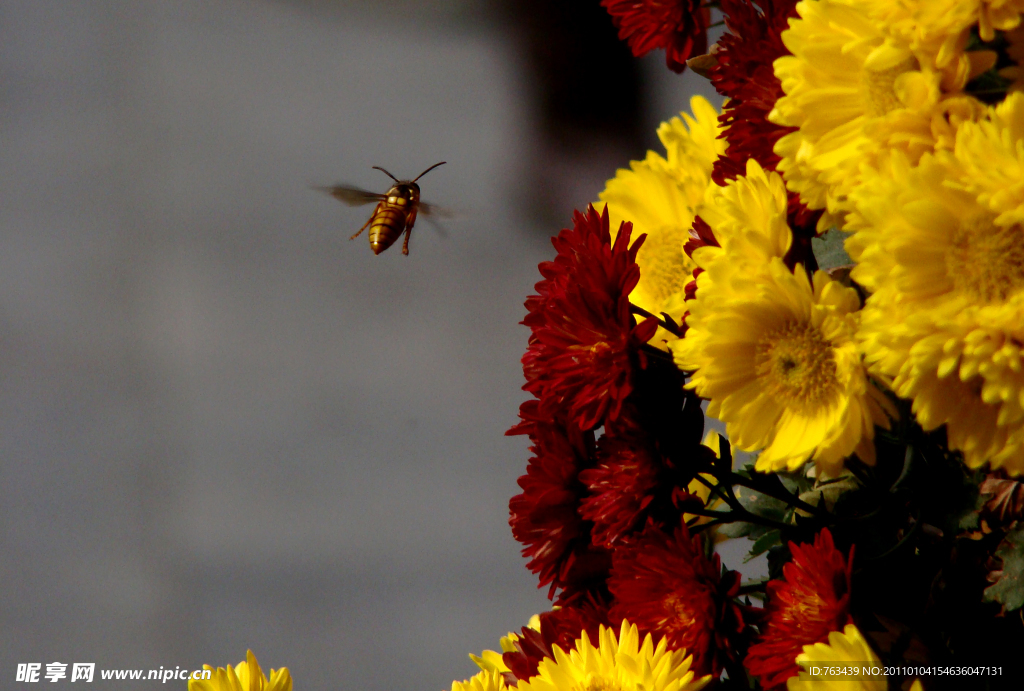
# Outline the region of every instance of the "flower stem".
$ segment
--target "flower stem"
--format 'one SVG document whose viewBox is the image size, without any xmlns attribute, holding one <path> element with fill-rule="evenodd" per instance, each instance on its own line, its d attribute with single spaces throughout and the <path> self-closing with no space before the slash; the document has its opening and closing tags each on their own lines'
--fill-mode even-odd
<svg viewBox="0 0 1024 691">
<path fill-rule="evenodd" d="M 716 494 L 732 508 L 735 510 L 744 510 L 744 509 L 727 484 L 719 483 L 712 483 L 698 473 L 695 478 L 709 489 L 711 493 Z M 726 492 L 727 487 L 730 491 Z"/>
<path fill-rule="evenodd" d="M 755 514 L 741 507 L 730 511 L 719 511 L 704 509 L 688 508 L 684 509 L 684 513 L 717 519 L 722 523 L 744 522 L 782 530 L 792 529 L 795 526 L 784 523 Z"/>
<path fill-rule="evenodd" d="M 762 593 L 766 592 L 767 580 L 763 581 L 757 581 L 751 582 L 741 585 L 737 594 L 742 595 L 752 593 Z"/>
<path fill-rule="evenodd" d="M 829 522 L 834 522 L 831 514 L 817 506 L 810 505 L 784 488 L 780 491 L 774 488 L 770 488 L 762 484 L 755 483 L 739 474 L 733 472 L 729 480 L 731 484 L 739 485 L 784 502 L 789 506 L 803 511 Z"/>
<path fill-rule="evenodd" d="M 671 323 L 632 303 L 630 303 L 630 309 L 632 313 L 647 318 L 655 318 L 660 326 L 674 335 L 678 337 L 683 337 L 683 332 L 676 324 Z"/>
</svg>

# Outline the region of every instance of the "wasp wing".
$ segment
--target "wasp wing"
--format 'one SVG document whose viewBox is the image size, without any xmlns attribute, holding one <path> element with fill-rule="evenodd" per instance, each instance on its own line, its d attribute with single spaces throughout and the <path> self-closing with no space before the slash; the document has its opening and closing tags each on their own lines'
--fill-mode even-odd
<svg viewBox="0 0 1024 691">
<path fill-rule="evenodd" d="M 424 217 L 424 221 L 431 226 L 431 227 L 441 238 L 448 238 L 448 231 L 432 216 L 428 215 Z"/>
<path fill-rule="evenodd" d="M 339 185 L 331 187 L 320 187 L 316 188 L 334 197 L 349 206 L 356 206 L 379 202 L 386 199 L 387 195 L 367 191 L 351 186 Z"/>
<path fill-rule="evenodd" d="M 431 204 L 420 202 L 418 206 L 419 213 L 429 216 L 448 219 L 454 218 L 456 215 L 454 211 L 450 209 Z"/>
<path fill-rule="evenodd" d="M 419 205 L 419 213 L 423 215 L 426 222 L 442 237 L 447 237 L 448 234 L 444 227 L 439 223 L 437 219 L 443 219 L 450 220 L 458 217 L 461 215 L 450 208 L 440 207 L 436 205 L 420 202 Z"/>
</svg>

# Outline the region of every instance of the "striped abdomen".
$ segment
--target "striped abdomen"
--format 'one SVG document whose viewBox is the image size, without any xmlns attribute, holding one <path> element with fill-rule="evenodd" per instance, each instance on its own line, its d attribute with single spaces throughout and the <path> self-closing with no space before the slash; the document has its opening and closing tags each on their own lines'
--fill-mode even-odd
<svg viewBox="0 0 1024 691">
<path fill-rule="evenodd" d="M 403 206 L 389 203 L 390 200 L 381 203 L 379 208 L 374 217 L 369 229 L 369 240 L 372 251 L 378 255 L 392 245 L 405 230 L 407 218 L 407 209 Z"/>
</svg>

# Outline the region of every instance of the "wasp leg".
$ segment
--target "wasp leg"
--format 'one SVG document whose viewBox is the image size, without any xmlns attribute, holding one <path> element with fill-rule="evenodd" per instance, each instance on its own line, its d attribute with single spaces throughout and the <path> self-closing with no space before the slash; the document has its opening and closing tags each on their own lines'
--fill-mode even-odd
<svg viewBox="0 0 1024 691">
<path fill-rule="evenodd" d="M 366 223 L 354 234 L 350 238 L 350 240 L 353 240 L 361 234 L 371 223 L 377 215 L 381 205 L 379 203 L 374 211 L 370 216 Z"/>
<path fill-rule="evenodd" d="M 405 236 L 403 246 L 403 255 L 408 255 L 409 251 L 408 247 L 410 235 L 417 216 L 415 209 L 409 214 L 405 230 Z"/>
</svg>

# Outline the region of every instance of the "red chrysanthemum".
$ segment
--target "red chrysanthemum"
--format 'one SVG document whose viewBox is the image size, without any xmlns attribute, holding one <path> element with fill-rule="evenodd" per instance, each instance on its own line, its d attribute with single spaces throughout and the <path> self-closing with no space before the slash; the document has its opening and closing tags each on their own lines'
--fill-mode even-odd
<svg viewBox="0 0 1024 691">
<path fill-rule="evenodd" d="M 703 54 L 707 48 L 707 28 L 710 16 L 709 11 L 701 6 L 701 0 L 602 0 L 601 5 L 607 9 L 619 31 L 619 38 L 627 42 L 634 56 L 640 57 L 655 49 L 662 48 L 666 50 L 667 67 L 678 73 L 686 69 L 686 60 L 693 55 Z"/>
<path fill-rule="evenodd" d="M 646 367 L 635 372 L 635 388 L 618 419 L 605 425 L 604 434 L 598 441 L 595 465 L 580 472 L 579 479 L 589 492 L 580 505 L 580 515 L 592 523 L 592 542 L 597 546 L 614 549 L 651 523 L 661 527 L 678 525 L 691 497 L 686 489 L 697 474 L 710 471 L 715 455 L 701 443 L 705 418 L 697 396 L 684 388 L 685 378 L 672 362 L 664 359 L 649 358 Z"/>
<path fill-rule="evenodd" d="M 783 567 L 783 579 L 770 581 L 767 586 L 767 602 L 764 615 L 765 623 L 757 642 L 750 647 L 744 663 L 751 674 L 758 676 L 764 689 L 782 688 L 788 678 L 798 673 L 796 658 L 805 645 L 826 641 L 830 632 L 843 630 L 849 619 L 850 578 L 852 566 L 853 547 L 847 559 L 835 548 L 831 534 L 826 527 L 816 536 L 813 545 L 789 543 L 792 560 Z"/>
<path fill-rule="evenodd" d="M 640 278 L 636 257 L 644 236 L 629 244 L 632 225 L 626 221 L 621 224 L 613 244 L 611 240 L 607 208 L 600 215 L 590 206 L 585 214 L 574 212 L 574 229 L 565 229 L 552 241 L 557 251 L 556 260 L 542 263 L 539 268 L 545 279 L 536 285 L 537 294 L 526 299 L 528 314 L 523 323 L 531 328 L 532 333 L 527 351 L 522 360 L 527 383 L 523 388 L 539 398 L 541 412 L 550 418 L 564 418 L 582 429 L 590 429 L 616 418 L 625 399 L 633 389 L 631 376 L 636 348 L 651 338 L 656 331 L 657 321 L 651 317 L 638 325 L 631 312 L 628 296 Z"/>
<path fill-rule="evenodd" d="M 585 630 L 592 642 L 598 640 L 599 626 L 610 626 L 607 604 L 592 597 L 584 597 L 569 605 L 560 607 L 540 615 L 540 631 L 523 626 L 519 639 L 515 642 L 516 651 L 504 653 L 503 661 L 509 668 L 514 679 L 508 681 L 512 683 L 520 679 L 528 679 L 536 674 L 539 662 L 545 658 L 554 658 L 553 647 L 557 646 L 564 651 L 570 651 Z"/>
<path fill-rule="evenodd" d="M 784 135 L 796 129 L 776 125 L 766 119 L 783 92 L 780 81 L 774 74 L 773 61 L 790 53 L 781 40 L 781 33 L 788 28 L 789 19 L 797 16 L 795 0 L 723 0 L 721 4 L 728 30 L 718 41 L 715 57 L 717 63 L 710 71 L 710 78 L 717 91 L 728 99 L 719 118 L 723 129 L 721 137 L 727 139 L 727 150 L 714 164 L 712 178 L 718 186 L 745 174 L 748 159 L 754 159 L 766 170 L 775 170 L 780 158 L 773 150 L 775 143 Z M 820 212 L 809 211 L 800 201 L 798 194 L 789 194 L 790 223 L 797 236 L 809 233 L 813 235 Z"/>
<path fill-rule="evenodd" d="M 583 518 L 593 522 L 592 541 L 596 545 L 612 548 L 626 535 L 643 525 L 645 511 L 654 499 L 654 491 L 659 483 L 660 460 L 639 430 L 619 435 L 602 437 L 598 443 L 597 466 L 580 473 L 580 480 L 586 487 L 589 494 L 580 504 L 580 513 Z"/>
<path fill-rule="evenodd" d="M 788 28 L 788 18 L 797 16 L 795 9 L 798 0 L 760 0 L 756 4 L 750 0 L 722 0 L 721 5 L 728 31 L 719 39 L 714 57 L 718 63 L 710 70 L 710 78 L 717 91 L 728 99 L 720 119 L 728 146 L 725 154 L 715 162 L 712 177 L 721 186 L 728 180 L 745 174 L 747 159 L 755 159 L 765 170 L 774 170 L 780 158 L 773 151 L 774 144 L 785 134 L 794 130 L 767 122 L 767 116 L 783 93 L 780 80 L 774 74 L 773 61 L 790 53 L 781 40 L 781 32 Z"/>
<path fill-rule="evenodd" d="M 529 558 L 528 568 L 540 576 L 539 587 L 550 584 L 549 597 L 553 597 L 555 590 L 574 583 L 602 577 L 608 568 L 609 556 L 591 546 L 590 525 L 579 516 L 578 508 L 585 489 L 578 479 L 579 471 L 589 464 L 593 445 L 592 433 L 542 420 L 535 400 L 523 404 L 521 412 L 524 422 L 517 428 L 531 435 L 533 457 L 529 461 L 526 474 L 517 481 L 523 492 L 510 499 L 510 525 L 515 539 L 524 545 L 523 556 Z"/>
<path fill-rule="evenodd" d="M 652 525 L 633 543 L 614 552 L 609 588 L 616 601 L 611 613 L 614 621 L 625 619 L 657 638 L 665 637 L 670 649 L 685 649 L 693 655 L 695 669 L 699 675 L 710 673 L 719 675 L 727 659 L 734 659 L 739 646 L 737 640 L 745 630 L 742 608 L 733 601 L 739 590 L 740 574 L 734 570 L 723 573 L 717 553 L 710 559 L 705 556 L 702 535 L 691 537 L 684 523 L 672 534 L 666 534 Z"/>
</svg>

